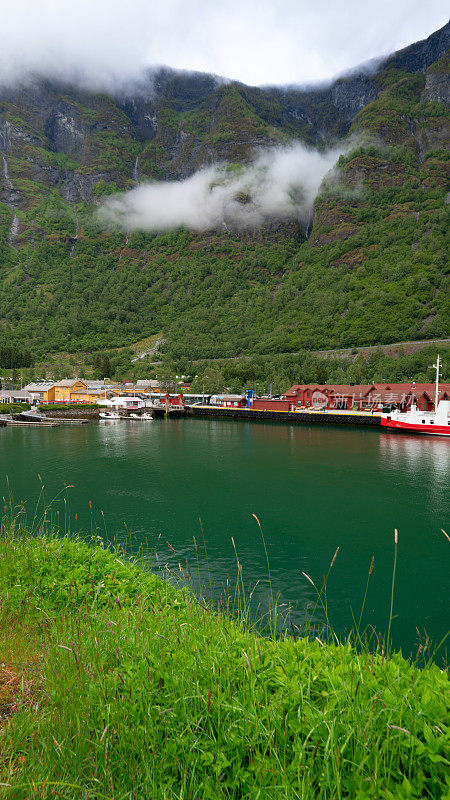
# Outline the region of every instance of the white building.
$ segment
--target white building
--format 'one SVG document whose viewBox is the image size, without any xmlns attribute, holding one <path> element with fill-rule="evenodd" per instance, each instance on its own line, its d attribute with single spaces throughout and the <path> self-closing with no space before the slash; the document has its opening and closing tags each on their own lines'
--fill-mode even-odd
<svg viewBox="0 0 450 800">
<path fill-rule="evenodd" d="M 141 408 L 146 405 L 146 401 L 140 398 L 132 396 L 117 396 L 107 404 L 114 408 Z M 103 406 L 106 403 L 102 403 Z"/>
<path fill-rule="evenodd" d="M 28 391 L 24 390 L 18 390 L 11 389 L 0 391 L 0 403 L 31 403 L 33 399 L 32 395 Z"/>
</svg>

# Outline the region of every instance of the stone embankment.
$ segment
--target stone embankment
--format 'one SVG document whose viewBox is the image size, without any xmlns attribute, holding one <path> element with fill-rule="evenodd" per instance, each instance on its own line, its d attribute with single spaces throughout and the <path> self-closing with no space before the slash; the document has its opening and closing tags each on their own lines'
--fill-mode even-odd
<svg viewBox="0 0 450 800">
<path fill-rule="evenodd" d="M 89 409 L 78 408 L 80 409 L 67 409 L 49 410 L 45 412 L 45 416 L 57 419 L 73 419 L 98 420 L 100 408 Z"/>
<path fill-rule="evenodd" d="M 381 425 L 380 413 L 342 411 L 286 412 L 217 407 L 211 406 L 195 406 L 186 409 L 188 415 L 198 417 L 222 418 L 226 417 L 235 419 L 256 420 L 280 422 L 287 422 L 293 424 L 325 424 L 358 425 L 377 427 Z"/>
</svg>

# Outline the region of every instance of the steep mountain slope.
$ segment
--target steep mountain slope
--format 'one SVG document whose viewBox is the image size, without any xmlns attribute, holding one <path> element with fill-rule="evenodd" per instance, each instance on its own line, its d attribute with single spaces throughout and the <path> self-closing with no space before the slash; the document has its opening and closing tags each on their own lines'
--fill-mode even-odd
<svg viewBox="0 0 450 800">
<path fill-rule="evenodd" d="M 444 29 L 384 61 L 374 72 L 360 71 L 319 90 L 257 89 L 234 83 L 220 84 L 212 76 L 179 74 L 166 70 L 113 97 L 86 92 L 37 79 L 30 85 L 0 92 L 0 342 L 23 344 L 36 351 L 92 349 L 122 345 L 163 329 L 167 334 L 166 351 L 175 356 L 204 357 L 352 345 L 447 335 L 449 318 L 445 244 L 448 152 L 448 54 L 449 24 Z M 348 134 L 358 140 L 358 147 L 340 161 L 338 174 L 331 176 L 317 199 L 307 241 L 299 225 L 274 222 L 258 233 L 231 234 L 225 230 L 201 235 L 180 231 L 157 234 L 104 231 L 95 223 L 92 205 L 114 191 L 130 189 L 143 179 L 184 178 L 202 166 L 224 160 L 234 164 L 249 160 L 259 146 L 270 147 L 297 139 L 320 147 Z"/>
</svg>

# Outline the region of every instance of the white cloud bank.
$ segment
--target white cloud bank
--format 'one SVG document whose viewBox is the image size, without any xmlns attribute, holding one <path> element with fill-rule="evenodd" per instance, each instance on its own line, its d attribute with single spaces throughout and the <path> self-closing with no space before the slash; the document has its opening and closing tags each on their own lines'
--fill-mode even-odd
<svg viewBox="0 0 450 800">
<path fill-rule="evenodd" d="M 99 210 L 100 219 L 106 225 L 118 224 L 126 229 L 163 230 L 184 226 L 193 231 L 199 231 L 226 228 L 257 228 L 272 218 L 297 219 L 303 223 L 308 221 L 314 200 L 324 177 L 334 166 L 343 148 L 330 150 L 321 153 L 297 144 L 291 146 L 269 149 L 261 152 L 252 164 L 236 169 L 231 169 L 224 166 L 211 166 L 182 181 L 144 184 L 122 195 L 108 198 Z"/>
<path fill-rule="evenodd" d="M 427 36 L 448 21 L 448 7 L 440 0 L 321 0 L 216 0 L 56 0 L 2 0 L 0 19 L 1 40 L 0 55 L 0 82 L 13 82 L 33 72 L 66 80 L 76 80 L 84 85 L 109 88 L 136 77 L 144 68 L 162 64 L 177 69 L 204 71 L 256 85 L 267 84 L 305 83 L 326 80 L 369 59 L 379 57 Z"/>
</svg>

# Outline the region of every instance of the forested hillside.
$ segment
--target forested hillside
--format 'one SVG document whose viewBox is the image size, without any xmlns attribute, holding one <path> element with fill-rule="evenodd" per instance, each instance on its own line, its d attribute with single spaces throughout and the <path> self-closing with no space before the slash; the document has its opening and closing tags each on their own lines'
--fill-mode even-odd
<svg viewBox="0 0 450 800">
<path fill-rule="evenodd" d="M 256 89 L 236 83 L 220 83 L 210 76 L 159 72 L 132 89 L 107 96 L 35 79 L 30 85 L 0 90 L 0 345 L 25 347 L 36 355 L 57 351 L 91 351 L 125 345 L 163 330 L 165 336 L 164 351 L 169 358 L 215 358 L 246 354 L 266 354 L 448 336 L 450 317 L 446 241 L 448 221 L 448 51 L 449 25 L 431 37 L 384 61 L 372 75 L 363 70 L 319 90 Z M 130 189 L 146 180 L 183 179 L 205 165 L 224 161 L 233 166 L 252 160 L 257 150 L 298 140 L 320 149 L 345 139 L 353 143 L 321 188 L 308 224 L 275 219 L 258 231 L 218 230 L 195 234 L 181 228 L 168 232 L 109 229 L 99 224 L 94 209 L 107 195 Z"/>
</svg>

